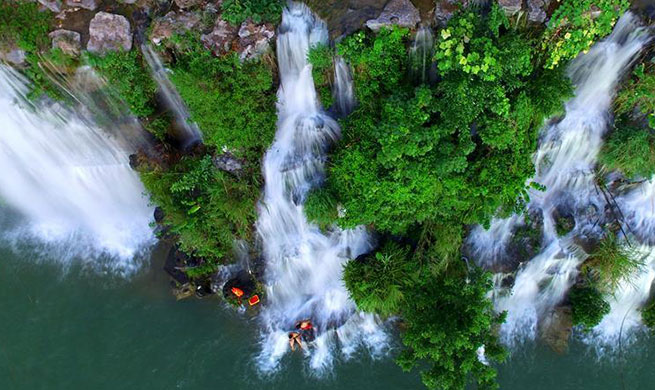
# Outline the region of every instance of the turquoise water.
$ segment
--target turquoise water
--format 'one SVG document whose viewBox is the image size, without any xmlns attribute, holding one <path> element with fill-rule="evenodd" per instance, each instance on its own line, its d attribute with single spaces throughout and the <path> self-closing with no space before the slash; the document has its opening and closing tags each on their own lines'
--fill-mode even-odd
<svg viewBox="0 0 655 390">
<path fill-rule="evenodd" d="M 418 375 L 403 373 L 391 360 L 373 361 L 365 356 L 358 356 L 347 362 L 339 362 L 329 377 L 315 378 L 306 370 L 300 354 L 291 355 L 278 375 L 267 378 L 259 377 L 253 367 L 253 357 L 257 351 L 257 324 L 255 320 L 225 307 L 215 298 L 176 301 L 170 293 L 167 277 L 161 269 L 157 252 L 151 266 L 129 280 L 102 275 L 73 266 L 64 272 L 62 265 L 52 261 L 37 261 L 28 253 L 19 255 L 0 248 L 0 389 L 318 389 L 422 389 Z M 655 389 L 655 340 L 643 339 L 631 347 L 623 359 L 597 361 L 585 346 L 574 343 L 569 354 L 561 356 L 540 347 L 529 346 L 515 353 L 509 362 L 500 367 L 499 379 L 502 389 Z"/>
</svg>

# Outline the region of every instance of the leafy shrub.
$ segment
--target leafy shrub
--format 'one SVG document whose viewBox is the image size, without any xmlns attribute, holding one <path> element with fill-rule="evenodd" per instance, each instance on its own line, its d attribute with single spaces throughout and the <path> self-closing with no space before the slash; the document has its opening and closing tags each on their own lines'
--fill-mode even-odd
<svg viewBox="0 0 655 390">
<path fill-rule="evenodd" d="M 45 48 L 49 43 L 48 33 L 50 30 L 53 20 L 50 12 L 40 12 L 38 3 L 26 2 L 9 0 L 5 0 L 0 5 L 0 49 L 10 49 L 16 46 L 26 51 L 35 53 L 40 49 Z"/>
<path fill-rule="evenodd" d="M 598 290 L 592 287 L 574 287 L 569 294 L 569 300 L 572 306 L 572 319 L 574 325 L 579 325 L 588 330 L 598 325 L 604 316 L 609 313 L 610 307 Z"/>
<path fill-rule="evenodd" d="M 163 209 L 165 217 L 164 224 L 170 226 L 171 232 L 178 235 L 181 249 L 187 253 L 207 260 L 212 264 L 228 261 L 232 250 L 233 243 L 236 238 L 249 239 L 256 214 L 255 202 L 259 194 L 260 184 L 254 171 L 237 178 L 215 168 L 210 155 L 200 157 L 185 157 L 173 166 L 167 168 L 156 166 L 152 167 L 142 166 L 140 170 L 141 179 L 150 194 L 152 202 Z"/>
<path fill-rule="evenodd" d="M 599 163 L 609 170 L 616 170 L 621 171 L 627 178 L 650 178 L 655 172 L 655 130 L 646 128 L 640 128 L 636 126 L 628 124 L 624 120 L 620 120 L 615 123 L 615 127 L 606 140 L 599 155 Z"/>
<path fill-rule="evenodd" d="M 655 130 L 655 97 L 653 93 L 655 89 L 655 66 L 652 62 L 647 65 L 643 63 L 636 67 L 631 78 L 623 87 L 618 94 L 615 100 L 615 110 L 618 115 L 630 115 L 636 109 L 639 114 L 648 118 L 649 126 Z"/>
<path fill-rule="evenodd" d="M 251 162 L 259 161 L 264 152 L 271 142 L 275 133 L 276 117 L 275 105 L 276 99 L 276 90 L 273 80 L 273 70 L 263 62 L 240 62 L 236 53 L 217 58 L 202 47 L 196 37 L 186 37 L 186 50 L 177 53 L 177 60 L 172 66 L 173 72 L 170 77 L 189 109 L 193 121 L 197 123 L 203 134 L 204 142 L 219 149 L 227 148 L 238 157 L 245 158 Z"/>
<path fill-rule="evenodd" d="M 327 45 L 319 44 L 310 48 L 308 55 L 308 60 L 312 65 L 312 74 L 315 86 L 321 103 L 324 108 L 329 108 L 333 102 L 333 97 L 331 87 L 333 75 L 333 55 L 332 51 Z"/>
<path fill-rule="evenodd" d="M 643 268 L 644 264 L 643 259 L 636 250 L 628 246 L 627 242 L 621 242 L 615 233 L 609 232 L 601 241 L 584 265 L 582 270 L 592 274 L 597 281 L 598 286 L 601 290 L 609 292 L 615 291 L 621 281 L 631 277 L 637 272 Z"/>
<path fill-rule="evenodd" d="M 268 22 L 275 23 L 279 20 L 281 15 L 283 4 L 282 0 L 224 0 L 221 5 L 223 10 L 221 17 L 233 25 L 239 25 L 249 17 L 256 23 Z"/>
<path fill-rule="evenodd" d="M 597 40 L 609 34 L 617 20 L 630 5 L 628 0 L 563 0 L 552 16 L 548 24 L 542 47 L 547 56 L 544 66 L 551 68 L 576 57 L 580 52 L 586 52 L 593 44 Z"/>
<path fill-rule="evenodd" d="M 155 95 L 157 87 L 149 73 L 144 67 L 139 54 L 137 51 L 120 51 L 116 52 L 109 52 L 103 55 L 98 55 L 90 53 L 85 53 L 85 58 L 90 65 L 97 69 L 99 73 L 107 79 L 111 88 L 114 88 L 120 98 L 127 103 L 132 113 L 139 117 L 146 117 L 154 113 L 155 109 Z"/>
<path fill-rule="evenodd" d="M 324 188 L 319 188 L 311 191 L 307 196 L 304 206 L 305 214 L 308 220 L 318 224 L 323 229 L 327 228 L 335 223 L 338 217 L 337 203 L 334 195 L 328 190 Z"/>
<path fill-rule="evenodd" d="M 642 319 L 645 325 L 652 330 L 655 330 L 655 300 L 651 300 L 643 309 L 642 307 Z"/>
</svg>

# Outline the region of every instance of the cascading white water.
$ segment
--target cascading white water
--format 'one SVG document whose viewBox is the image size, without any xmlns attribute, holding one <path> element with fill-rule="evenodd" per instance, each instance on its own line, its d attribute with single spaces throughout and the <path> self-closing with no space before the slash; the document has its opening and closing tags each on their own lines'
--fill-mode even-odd
<svg viewBox="0 0 655 390">
<path fill-rule="evenodd" d="M 33 106 L 23 98 L 28 90 L 25 80 L 10 68 L 0 64 L 0 121 L 3 126 L 0 136 L 0 165 L 3 171 L 0 177 L 0 198 L 9 208 L 23 215 L 28 220 L 22 228 L 3 233 L 3 241 L 33 238 L 47 245 L 49 251 L 60 249 L 57 254 L 62 261 L 73 258 L 92 263 L 101 257 L 110 262 L 96 265 L 121 273 L 128 273 L 136 269 L 135 255 L 154 239 L 150 225 L 152 212 L 144 195 L 144 189 L 128 162 L 129 153 L 117 139 L 109 136 L 93 123 L 56 104 Z"/>
<path fill-rule="evenodd" d="M 566 104 L 566 116 L 559 122 L 547 128 L 535 157 L 536 176 L 533 180 L 547 187 L 543 192 L 531 190 L 529 208 L 542 211 L 544 222 L 544 250 L 518 271 L 512 293 L 498 298 L 495 303 L 499 311 L 508 310 L 507 319 L 501 330 L 503 340 L 510 345 L 515 341 L 535 337 L 539 319 L 561 301 L 577 276 L 577 269 L 586 256 L 572 241 L 573 234 L 590 234 L 599 229 L 595 224 L 595 219 L 583 210 L 604 210 L 604 201 L 595 189 L 593 168 L 608 124 L 610 104 L 619 79 L 649 39 L 644 29 L 638 26 L 638 20 L 632 13 L 626 13 L 618 22 L 612 34 L 572 63 L 569 72 L 576 89 L 575 97 Z M 474 252 L 480 257 L 475 260 L 482 264 L 493 261 L 498 243 L 494 238 L 507 239 L 516 224 L 495 220 L 493 229 L 485 233 L 478 228 L 471 237 L 478 241 L 473 242 Z M 574 233 L 559 239 L 552 214 L 559 205 L 564 205 L 574 211 L 576 226 Z"/>
<path fill-rule="evenodd" d="M 265 280 L 267 301 L 261 316 L 265 328 L 262 340 L 262 350 L 258 359 L 262 371 L 275 371 L 281 358 L 289 349 L 287 336 L 297 320 L 310 317 L 317 332 L 317 339 L 310 348 L 305 348 L 304 353 L 310 357 L 310 366 L 318 372 L 331 367 L 340 340 L 342 354 L 347 357 L 360 345 L 368 346 L 373 354 L 380 353 L 386 345 L 386 336 L 374 316 L 357 312 L 342 281 L 342 269 L 345 262 L 371 249 L 370 239 L 364 228 L 323 235 L 317 226 L 309 223 L 304 215 L 302 203 L 308 191 L 322 180 L 326 148 L 339 137 L 339 128 L 336 122 L 325 114 L 319 104 L 312 79 L 311 68 L 306 59 L 309 48 L 314 44 L 327 42 L 328 36 L 326 26 L 305 5 L 293 3 L 284 11 L 277 41 L 277 49 L 281 84 L 278 94 L 278 128 L 275 140 L 264 159 L 265 192 L 259 208 L 258 231 L 263 243 L 263 252 L 266 263 Z"/>
<path fill-rule="evenodd" d="M 421 26 L 416 33 L 410 52 L 410 57 L 412 60 L 412 73 L 417 82 L 424 83 L 428 81 L 431 67 L 433 63 L 434 49 L 434 39 L 431 28 L 425 26 Z"/>
<path fill-rule="evenodd" d="M 334 97 L 338 115 L 346 116 L 351 113 L 354 109 L 356 105 L 356 101 L 351 70 L 349 65 L 340 56 L 335 59 L 334 66 L 335 81 L 334 86 Z"/>
<path fill-rule="evenodd" d="M 173 112 L 176 122 L 176 128 L 180 130 L 181 134 L 178 134 L 178 137 L 185 147 L 195 144 L 201 140 L 201 133 L 196 123 L 190 121 L 190 115 L 187 108 L 172 82 L 168 78 L 167 71 L 159 57 L 149 45 L 143 44 L 141 47 L 142 52 L 150 68 L 152 77 L 156 82 L 159 88 L 159 92 L 169 109 Z"/>
</svg>

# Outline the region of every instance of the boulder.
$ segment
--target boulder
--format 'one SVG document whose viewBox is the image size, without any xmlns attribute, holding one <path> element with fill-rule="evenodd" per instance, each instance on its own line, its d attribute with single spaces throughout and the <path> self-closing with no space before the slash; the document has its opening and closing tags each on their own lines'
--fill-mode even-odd
<svg viewBox="0 0 655 390">
<path fill-rule="evenodd" d="M 97 0 L 66 0 L 66 5 L 70 6 L 71 7 L 77 7 L 84 8 L 90 10 L 94 10 L 98 7 Z"/>
<path fill-rule="evenodd" d="M 201 0 L 175 0 L 175 3 L 180 9 L 184 9 L 193 7 L 198 5 L 203 1 Z"/>
<path fill-rule="evenodd" d="M 169 39 L 175 34 L 181 34 L 194 28 L 200 22 L 200 18 L 198 14 L 189 12 L 175 12 L 171 11 L 164 16 L 153 21 L 152 30 L 150 35 L 150 39 L 154 44 L 159 45 L 165 40 Z"/>
<path fill-rule="evenodd" d="M 61 29 L 53 31 L 48 35 L 52 40 L 52 49 L 60 49 L 64 53 L 71 56 L 78 56 L 81 51 L 81 37 L 79 33 L 68 30 Z"/>
<path fill-rule="evenodd" d="M 57 13 L 61 11 L 61 8 L 62 4 L 61 0 L 38 0 L 38 2 L 51 11 Z"/>
<path fill-rule="evenodd" d="M 237 36 L 237 29 L 224 20 L 219 17 L 215 23 L 212 31 L 208 34 L 204 34 L 201 36 L 201 40 L 207 50 L 211 50 L 214 55 L 219 56 L 226 54 L 231 49 L 233 42 Z"/>
<path fill-rule="evenodd" d="M 132 36 L 129 22 L 124 16 L 103 12 L 98 12 L 90 22 L 89 29 L 89 40 L 86 48 L 91 52 L 102 53 L 109 51 L 113 51 L 124 50 L 129 51 L 132 47 Z"/>
<path fill-rule="evenodd" d="M 539 329 L 540 336 L 544 343 L 550 347 L 554 351 L 561 354 L 565 353 L 568 348 L 568 342 L 572 329 L 573 324 L 572 317 L 572 309 L 568 306 L 561 306 L 555 308 L 545 315 L 544 319 L 540 322 Z"/>
<path fill-rule="evenodd" d="M 7 51 L 0 51 L 0 60 L 5 61 L 14 65 L 25 65 L 26 53 L 25 51 L 18 48 L 13 48 Z"/>
<path fill-rule="evenodd" d="M 242 61 L 250 59 L 255 59 L 270 50 L 270 42 L 275 35 L 275 27 L 271 24 L 262 24 L 256 25 L 249 19 L 241 25 L 237 35 L 238 35 L 239 56 Z"/>
<path fill-rule="evenodd" d="M 546 21 L 547 17 L 546 9 L 547 9 L 550 3 L 550 0 L 527 0 L 528 12 L 528 19 L 532 22 L 538 23 L 542 23 Z"/>
<path fill-rule="evenodd" d="M 421 21 L 420 14 L 417 8 L 408 0 L 391 0 L 385 7 L 380 16 L 376 19 L 371 19 L 366 22 L 366 26 L 372 30 L 376 31 L 385 26 L 397 25 L 402 27 L 413 28 Z"/>
<path fill-rule="evenodd" d="M 226 152 L 222 154 L 214 157 L 213 160 L 214 166 L 219 169 L 234 175 L 237 176 L 240 174 L 243 168 L 243 163 L 230 153 Z"/>
<path fill-rule="evenodd" d="M 507 14 L 512 15 L 519 12 L 521 10 L 522 6 L 522 0 L 499 0 L 498 3 L 499 5 Z"/>
<path fill-rule="evenodd" d="M 560 204 L 553 210 L 552 215 L 553 220 L 555 224 L 555 228 L 558 236 L 563 236 L 567 234 L 574 229 L 576 224 L 574 215 L 571 209 L 567 206 L 563 204 Z"/>
<path fill-rule="evenodd" d="M 455 12 L 462 7 L 468 6 L 468 0 L 443 0 L 438 2 L 435 8 L 434 13 L 435 22 L 437 26 L 444 27 L 452 17 Z"/>
</svg>

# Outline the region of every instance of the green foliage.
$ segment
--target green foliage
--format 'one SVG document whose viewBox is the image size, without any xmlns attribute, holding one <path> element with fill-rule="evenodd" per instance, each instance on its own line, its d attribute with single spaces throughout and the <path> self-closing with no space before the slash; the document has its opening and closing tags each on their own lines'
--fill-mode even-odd
<svg viewBox="0 0 655 390">
<path fill-rule="evenodd" d="M 328 186 L 348 211 L 339 223 L 346 227 L 364 224 L 395 234 L 405 234 L 418 225 L 439 221 L 441 226 L 484 223 L 501 207 L 512 210 L 518 197 L 524 194 L 526 180 L 534 173 L 530 158 L 536 147 L 537 132 L 546 116 L 560 109 L 562 101 L 570 93 L 570 84 L 560 69 L 546 70 L 536 67 L 532 41 L 517 31 L 505 29 L 506 17 L 494 7 L 485 18 L 466 10 L 451 18 L 447 30 L 452 32 L 437 40 L 439 62 L 447 62 L 451 56 L 479 54 L 480 58 L 464 64 L 457 60 L 440 67 L 442 80 L 437 85 L 416 87 L 408 78 L 407 31 L 402 29 L 383 30 L 376 36 L 359 33 L 345 39 L 338 45 L 338 52 L 353 66 L 355 87 L 360 105 L 342 124 L 344 139 L 337 148 L 329 167 Z M 457 241 L 447 252 L 457 251 Z M 461 42 L 464 51 L 456 55 Z M 447 55 L 447 46 L 455 48 Z M 493 60 L 485 61 L 487 52 Z M 462 25 L 465 33 L 457 32 Z"/>
<path fill-rule="evenodd" d="M 543 51 L 548 54 L 544 66 L 551 68 L 576 57 L 580 52 L 586 52 L 593 44 L 597 40 L 609 34 L 617 20 L 628 8 L 630 4 L 628 0 L 563 0 L 550 19 L 542 46 Z"/>
<path fill-rule="evenodd" d="M 43 12 L 39 11 L 39 4 L 35 2 L 25 2 L 21 1 L 5 0 L 0 5 L 0 49 L 10 49 L 16 46 L 26 51 L 35 53 L 39 50 L 45 48 L 49 43 L 48 33 L 52 24 L 52 15 L 48 12 Z"/>
<path fill-rule="evenodd" d="M 308 60 L 312 65 L 312 74 L 315 86 L 316 89 L 323 107 L 328 108 L 333 104 L 333 97 L 331 89 L 331 81 L 333 77 L 333 52 L 327 45 L 319 44 L 310 48 L 308 55 Z"/>
<path fill-rule="evenodd" d="M 655 96 L 652 91 L 655 91 L 655 64 L 651 62 L 647 64 L 643 63 L 636 67 L 630 80 L 626 83 L 618 94 L 615 100 L 615 110 L 618 115 L 632 114 L 635 109 L 643 116 L 648 117 L 649 126 L 655 130 Z"/>
<path fill-rule="evenodd" d="M 177 53 L 177 61 L 172 67 L 174 72 L 170 77 L 190 110 L 191 118 L 201 129 L 205 144 L 221 149 L 227 147 L 234 155 L 253 161 L 258 161 L 272 141 L 275 132 L 276 116 L 275 108 L 276 90 L 273 80 L 273 72 L 271 67 L 262 62 L 240 62 L 236 53 L 217 58 L 201 46 L 198 40 L 192 37 L 186 37 L 186 50 Z"/>
<path fill-rule="evenodd" d="M 651 299 L 651 301 L 643 308 L 642 309 L 642 319 L 645 325 L 652 330 L 655 330 L 655 299 Z"/>
<path fill-rule="evenodd" d="M 181 249 L 187 253 L 203 258 L 213 264 L 227 261 L 232 250 L 233 243 L 236 238 L 249 239 L 256 214 L 255 204 L 259 194 L 260 184 L 257 180 L 259 176 L 252 172 L 237 178 L 215 168 L 210 155 L 199 157 L 186 157 L 171 167 L 151 167 L 141 166 L 140 171 L 141 179 L 150 194 L 152 202 L 161 207 L 165 215 L 164 224 L 170 226 L 171 232 L 178 235 Z"/>
<path fill-rule="evenodd" d="M 411 289 L 412 277 L 408 274 L 415 269 L 407 259 L 409 248 L 401 246 L 391 241 L 387 241 L 377 252 L 362 259 L 348 262 L 344 269 L 343 278 L 351 297 L 356 303 L 359 309 L 370 312 L 374 312 L 384 316 L 389 316 L 401 312 L 401 306 L 405 298 L 404 292 Z"/>
<path fill-rule="evenodd" d="M 612 292 L 616 290 L 621 282 L 632 277 L 645 266 L 643 259 L 635 249 L 631 247 L 625 242 L 621 242 L 615 233 L 609 232 L 600 242 L 583 266 L 583 271 L 592 277 L 595 281 L 597 286 L 601 291 Z"/>
<path fill-rule="evenodd" d="M 137 51 L 119 51 L 117 52 L 109 52 L 101 56 L 90 53 L 85 54 L 86 61 L 95 68 L 106 78 L 111 88 L 114 88 L 120 98 L 127 103 L 132 113 L 139 117 L 146 117 L 154 113 L 155 109 L 155 94 L 157 88 L 149 73 L 144 67 L 139 54 Z"/>
<path fill-rule="evenodd" d="M 315 189 L 308 194 L 304 206 L 305 214 L 308 220 L 318 224 L 322 229 L 326 229 L 335 223 L 338 217 L 337 203 L 334 195 L 328 190 L 324 188 L 318 188 L 320 189 Z"/>
<path fill-rule="evenodd" d="M 655 172 L 655 130 L 646 128 L 646 129 L 632 125 L 626 124 L 624 120 L 620 120 L 615 123 L 615 127 L 606 140 L 599 155 L 599 162 L 607 169 L 611 171 L 616 170 L 621 171 L 627 178 L 650 178 Z"/>
<path fill-rule="evenodd" d="M 283 4 L 282 0 L 223 0 L 221 7 L 223 11 L 221 17 L 233 25 L 239 25 L 249 17 L 256 23 L 268 22 L 275 23 L 280 20 Z"/>
<path fill-rule="evenodd" d="M 581 325 L 584 329 L 588 330 L 598 325 L 604 316 L 609 313 L 610 307 L 598 290 L 592 287 L 574 287 L 569 294 L 569 300 L 572 306 L 572 319 L 574 325 Z"/>
</svg>

